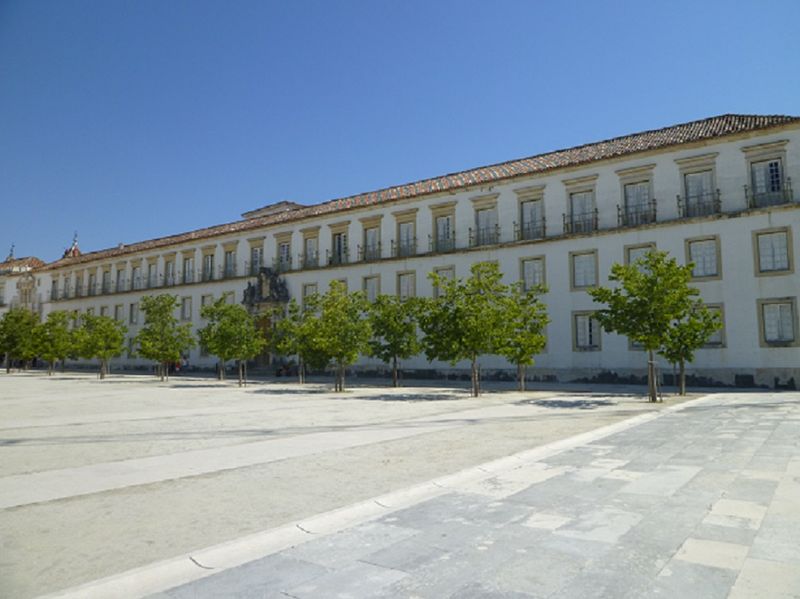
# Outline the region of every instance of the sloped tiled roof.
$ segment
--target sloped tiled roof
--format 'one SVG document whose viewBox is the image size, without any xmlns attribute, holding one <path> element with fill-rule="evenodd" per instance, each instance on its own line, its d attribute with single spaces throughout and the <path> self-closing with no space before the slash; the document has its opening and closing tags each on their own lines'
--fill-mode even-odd
<svg viewBox="0 0 800 599">
<path fill-rule="evenodd" d="M 0 262 L 0 273 L 17 269 L 32 269 L 41 267 L 45 265 L 45 262 L 38 258 L 34 257 L 23 257 L 21 258 L 13 258 Z"/>
<path fill-rule="evenodd" d="M 129 254 L 206 238 L 242 232 L 284 222 L 294 221 L 360 207 L 389 203 L 394 201 L 492 183 L 527 176 L 657 149 L 800 122 L 800 117 L 781 115 L 748 115 L 726 114 L 705 119 L 624 136 L 454 173 L 337 199 L 261 217 L 247 219 L 99 251 L 85 253 L 80 256 L 63 258 L 47 265 L 45 270 L 89 262 L 101 259 L 106 260 Z"/>
</svg>

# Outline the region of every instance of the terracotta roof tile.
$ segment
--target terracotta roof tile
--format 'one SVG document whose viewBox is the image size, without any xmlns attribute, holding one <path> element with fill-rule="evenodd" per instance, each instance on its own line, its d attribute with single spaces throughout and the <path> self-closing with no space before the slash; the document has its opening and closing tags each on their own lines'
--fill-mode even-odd
<svg viewBox="0 0 800 599">
<path fill-rule="evenodd" d="M 267 216 L 248 219 L 127 245 L 121 247 L 85 253 L 78 257 L 63 258 L 47 265 L 45 270 L 100 260 L 107 260 L 137 252 L 173 245 L 199 239 L 230 234 L 262 227 L 326 214 L 361 206 L 378 204 L 511 179 L 517 177 L 536 174 L 641 152 L 793 123 L 800 123 L 800 117 L 781 115 L 747 115 L 728 114 L 643 132 L 468 170 L 358 194 Z"/>
</svg>

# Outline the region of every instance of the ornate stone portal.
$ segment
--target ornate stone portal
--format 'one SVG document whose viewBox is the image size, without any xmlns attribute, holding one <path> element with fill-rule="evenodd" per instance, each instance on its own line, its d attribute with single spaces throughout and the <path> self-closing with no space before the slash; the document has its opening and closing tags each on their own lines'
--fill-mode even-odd
<svg viewBox="0 0 800 599">
<path fill-rule="evenodd" d="M 285 280 L 273 268 L 263 267 L 259 269 L 256 283 L 249 282 L 243 293 L 242 303 L 256 318 L 259 326 L 269 340 L 274 317 L 288 302 L 290 297 Z M 257 366 L 270 366 L 273 361 L 273 356 L 268 347 L 255 361 Z"/>
</svg>

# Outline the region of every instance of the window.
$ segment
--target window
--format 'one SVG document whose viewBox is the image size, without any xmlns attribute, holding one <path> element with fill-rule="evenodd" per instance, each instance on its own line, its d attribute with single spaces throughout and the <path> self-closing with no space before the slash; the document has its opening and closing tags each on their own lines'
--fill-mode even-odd
<svg viewBox="0 0 800 599">
<path fill-rule="evenodd" d="M 571 265 L 572 290 L 581 289 L 597 285 L 597 251 L 588 251 L 590 252 L 570 253 Z"/>
<path fill-rule="evenodd" d="M 407 256 L 414 255 L 416 246 L 415 231 L 415 226 L 413 222 L 403 222 L 398 225 L 398 248 L 399 256 Z"/>
<path fill-rule="evenodd" d="M 175 264 L 174 260 L 165 261 L 165 283 L 170 286 L 174 285 L 176 281 L 175 270 Z"/>
<path fill-rule="evenodd" d="M 236 250 L 229 250 L 231 249 L 225 251 L 224 256 L 224 276 L 227 278 L 235 277 L 237 273 L 236 262 Z"/>
<path fill-rule="evenodd" d="M 433 250 L 436 252 L 447 252 L 455 249 L 453 225 L 453 214 L 439 215 L 435 219 L 435 233 Z"/>
<path fill-rule="evenodd" d="M 569 217 L 566 223 L 567 233 L 582 233 L 595 231 L 597 227 L 597 221 L 596 212 L 594 206 L 594 191 L 591 190 L 573 192 L 569 194 Z"/>
<path fill-rule="evenodd" d="M 253 245 L 250 249 L 250 275 L 257 275 L 260 269 L 263 265 L 263 247 L 260 245 Z"/>
<path fill-rule="evenodd" d="M 184 257 L 183 264 L 183 284 L 192 283 L 194 280 L 194 257 Z"/>
<path fill-rule="evenodd" d="M 88 279 L 88 295 L 95 295 L 97 291 L 96 286 L 96 273 L 90 273 Z"/>
<path fill-rule="evenodd" d="M 573 313 L 573 346 L 575 351 L 595 351 L 601 349 L 601 330 L 599 324 L 593 317 L 593 313 L 588 312 Z"/>
<path fill-rule="evenodd" d="M 114 306 L 114 319 L 120 322 L 124 321 L 124 305 L 120 304 Z"/>
<path fill-rule="evenodd" d="M 380 279 L 379 275 L 374 275 L 372 276 L 364 277 L 363 282 L 363 288 L 366 298 L 369 302 L 374 302 L 380 293 Z"/>
<path fill-rule="evenodd" d="M 376 226 L 372 227 L 364 228 L 364 243 L 363 260 L 368 261 L 380 259 L 381 255 L 380 242 L 380 231 L 379 227 Z"/>
<path fill-rule="evenodd" d="M 520 239 L 530 240 L 545 237 L 545 229 L 543 203 L 542 199 L 535 200 L 528 200 L 520 202 L 520 218 L 521 224 L 520 235 Z"/>
<path fill-rule="evenodd" d="M 415 296 L 415 273 L 411 272 L 405 272 L 403 273 L 398 273 L 397 278 L 397 294 L 402 299 L 410 298 Z"/>
<path fill-rule="evenodd" d="M 291 263 L 291 255 L 290 242 L 286 241 L 278 243 L 278 268 L 280 271 L 289 270 Z"/>
<path fill-rule="evenodd" d="M 75 290 L 76 296 L 81 296 L 83 293 L 83 277 L 81 274 L 77 274 L 75 280 Z"/>
<path fill-rule="evenodd" d="M 226 304 L 227 304 L 231 305 L 235 303 L 235 295 L 233 291 L 229 291 L 222 294 L 222 296 L 224 299 Z"/>
<path fill-rule="evenodd" d="M 638 245 L 628 246 L 625 247 L 625 264 L 627 265 L 632 264 L 652 251 L 656 249 L 656 245 L 652 243 Z"/>
<path fill-rule="evenodd" d="M 720 264 L 719 245 L 717 237 L 710 237 L 701 239 L 687 240 L 687 247 L 688 259 L 693 265 L 692 276 L 695 278 L 716 278 L 720 276 Z"/>
<path fill-rule="evenodd" d="M 138 290 L 142 288 L 142 270 L 140 265 L 137 265 L 132 268 L 133 289 Z"/>
<path fill-rule="evenodd" d="M 124 291 L 124 276 L 125 272 L 123 267 L 118 266 L 116 273 L 116 292 L 120 292 Z"/>
<path fill-rule="evenodd" d="M 545 261 L 544 257 L 538 257 L 534 258 L 526 258 L 521 261 L 521 271 L 523 288 L 527 291 L 536 286 L 545 284 Z"/>
<path fill-rule="evenodd" d="M 157 264 L 154 262 L 148 264 L 148 287 L 153 288 L 157 287 L 158 281 L 157 268 Z"/>
<path fill-rule="evenodd" d="M 348 263 L 348 237 L 346 232 L 335 232 L 332 237 L 332 243 L 331 264 L 335 265 Z"/>
<path fill-rule="evenodd" d="M 655 221 L 655 214 L 650 195 L 650 180 L 635 182 L 624 184 L 624 199 L 625 207 L 624 220 L 623 224 L 633 226 L 650 223 Z"/>
<path fill-rule="evenodd" d="M 92 308 L 87 308 L 86 310 L 86 314 L 90 316 L 92 316 L 95 314 L 95 310 L 92 306 Z"/>
<path fill-rule="evenodd" d="M 302 292 L 303 304 L 305 304 L 305 300 L 309 297 L 318 294 L 318 285 L 315 283 L 307 283 L 302 286 Z"/>
<path fill-rule="evenodd" d="M 139 316 L 139 308 L 138 303 L 131 303 L 129 306 L 129 324 L 133 325 L 138 324 Z"/>
<path fill-rule="evenodd" d="M 102 272 L 102 293 L 110 293 L 111 289 L 111 273 L 108 269 Z"/>
<path fill-rule="evenodd" d="M 790 251 L 791 243 L 789 229 L 780 229 L 782 230 L 755 231 L 756 273 L 757 274 L 780 274 L 790 272 L 792 268 Z"/>
<path fill-rule="evenodd" d="M 335 280 L 330 283 L 332 283 L 335 281 L 341 284 L 342 287 L 345 293 L 349 292 L 348 291 L 348 283 L 346 278 L 342 278 L 340 279 L 335 279 Z"/>
<path fill-rule="evenodd" d="M 192 297 L 182 297 L 181 300 L 181 320 L 188 321 L 192 319 Z"/>
<path fill-rule="evenodd" d="M 718 212 L 717 199 L 713 185 L 713 172 L 711 169 L 702 171 L 684 174 L 685 202 L 684 212 L 683 216 L 690 217 L 712 214 Z"/>
<path fill-rule="evenodd" d="M 722 305 L 707 305 L 706 308 L 712 313 L 718 315 L 722 326 L 711 335 L 706 342 L 704 347 L 711 348 L 724 346 L 724 313 Z"/>
<path fill-rule="evenodd" d="M 795 306 L 795 298 L 786 298 L 782 299 L 758 300 L 762 346 L 780 346 L 793 345 L 796 339 Z"/>
<path fill-rule="evenodd" d="M 475 214 L 476 228 L 475 234 L 473 237 L 473 244 L 478 246 L 483 245 L 489 245 L 498 243 L 499 237 L 497 211 L 496 206 L 477 209 Z"/>
<path fill-rule="evenodd" d="M 99 314 L 103 317 L 108 317 L 109 313 L 109 310 L 108 306 L 102 306 L 101 305 Z"/>
<path fill-rule="evenodd" d="M 57 300 L 58 298 L 58 280 L 54 280 L 51 282 L 51 286 L 50 299 L 53 300 Z M 1 305 L 3 303 L 1 302 L 0 302 Z"/>
<path fill-rule="evenodd" d="M 201 315 L 202 313 L 202 308 L 208 306 L 212 305 L 214 302 L 213 294 L 207 294 L 201 296 Z"/>
<path fill-rule="evenodd" d="M 204 255 L 203 254 L 202 271 L 202 281 L 209 281 L 213 280 L 214 276 L 214 253 L 209 253 Z"/>
<path fill-rule="evenodd" d="M 439 276 L 443 283 L 446 281 L 451 281 L 455 279 L 455 266 L 447 266 L 447 267 L 434 268 L 434 273 Z M 435 284 L 433 291 L 434 297 L 438 297 L 440 293 L 440 286 Z"/>
<path fill-rule="evenodd" d="M 768 206 L 783 203 L 783 173 L 782 162 L 780 158 L 764 160 L 751 163 L 751 180 L 753 193 L 754 207 L 761 206 Z"/>
<path fill-rule="evenodd" d="M 318 237 L 306 237 L 304 240 L 303 268 L 315 268 L 319 266 L 318 241 Z"/>
</svg>

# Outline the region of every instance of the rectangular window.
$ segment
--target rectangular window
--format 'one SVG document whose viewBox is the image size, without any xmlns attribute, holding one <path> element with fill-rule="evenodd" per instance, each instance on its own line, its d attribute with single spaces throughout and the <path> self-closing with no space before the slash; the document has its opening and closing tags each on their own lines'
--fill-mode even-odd
<svg viewBox="0 0 800 599">
<path fill-rule="evenodd" d="M 574 349 L 577 351 L 592 351 L 600 349 L 600 336 L 601 332 L 599 324 L 593 317 L 591 313 L 577 313 L 573 315 L 574 343 Z"/>
<path fill-rule="evenodd" d="M 364 228 L 364 248 L 363 259 L 367 261 L 380 259 L 381 255 L 380 240 L 380 229 L 377 227 Z"/>
<path fill-rule="evenodd" d="M 791 264 L 789 250 L 789 239 L 788 230 L 756 233 L 756 248 L 759 273 L 768 273 L 785 272 L 791 270 Z"/>
<path fill-rule="evenodd" d="M 398 255 L 399 257 L 415 255 L 416 251 L 415 225 L 412 221 L 398 223 Z"/>
<path fill-rule="evenodd" d="M 137 290 L 142 289 L 142 271 L 141 266 L 134 266 L 132 269 L 133 289 Z"/>
<path fill-rule="evenodd" d="M 543 205 L 543 200 L 540 199 L 536 200 L 531 200 L 520 202 L 520 213 L 521 225 L 520 238 L 528 240 L 541 238 L 545 236 L 545 231 Z"/>
<path fill-rule="evenodd" d="M 536 286 L 545 284 L 545 262 L 542 256 L 537 258 L 523 259 L 521 263 L 522 269 L 522 280 L 524 289 L 527 291 Z"/>
<path fill-rule="evenodd" d="M 655 221 L 654 211 L 652 210 L 650 194 L 650 180 L 636 182 L 624 184 L 625 220 L 625 224 L 629 226 L 633 226 L 650 223 Z"/>
<path fill-rule="evenodd" d="M 224 258 L 224 274 L 226 278 L 235 277 L 237 273 L 236 264 L 236 250 L 229 250 L 225 251 Z"/>
<path fill-rule="evenodd" d="M 768 206 L 783 203 L 784 199 L 783 188 L 783 173 L 782 162 L 780 158 L 751 162 L 751 171 L 753 195 L 755 206 Z"/>
<path fill-rule="evenodd" d="M 170 286 L 174 285 L 176 281 L 175 272 L 175 262 L 171 260 L 165 262 L 165 283 Z"/>
<path fill-rule="evenodd" d="M 572 285 L 573 289 L 580 289 L 590 287 L 597 285 L 597 254 L 595 250 L 590 252 L 576 253 L 571 253 L 572 266 L 571 264 Z"/>
<path fill-rule="evenodd" d="M 380 279 L 378 275 L 364 277 L 363 282 L 363 287 L 366 297 L 369 302 L 374 302 L 379 294 L 380 292 Z"/>
<path fill-rule="evenodd" d="M 201 296 L 201 309 L 206 306 L 212 305 L 214 301 L 213 297 L 213 294 L 207 294 Z"/>
<path fill-rule="evenodd" d="M 291 255 L 290 242 L 282 242 L 278 244 L 278 268 L 282 271 L 289 270 L 291 263 Z"/>
<path fill-rule="evenodd" d="M 194 257 L 185 257 L 183 261 L 183 284 L 192 283 L 194 280 Z"/>
<path fill-rule="evenodd" d="M 192 319 L 192 297 L 183 297 L 181 300 L 181 320 L 188 321 Z"/>
<path fill-rule="evenodd" d="M 111 292 L 111 271 L 103 271 L 102 276 L 102 290 L 103 294 Z"/>
<path fill-rule="evenodd" d="M 124 291 L 124 278 L 125 270 L 118 267 L 116 274 L 116 292 L 120 292 Z"/>
<path fill-rule="evenodd" d="M 335 265 L 348 263 L 348 238 L 347 233 L 342 232 L 340 233 L 334 233 L 332 237 L 332 244 L 331 263 Z"/>
<path fill-rule="evenodd" d="M 303 264 L 304 268 L 315 268 L 319 266 L 318 243 L 318 237 L 307 237 L 304 241 L 304 249 Z"/>
<path fill-rule="evenodd" d="M 210 253 L 204 255 L 202 259 L 202 281 L 210 281 L 214 279 L 214 253 Z"/>
<path fill-rule="evenodd" d="M 96 284 L 96 273 L 90 273 L 88 279 L 88 294 L 93 296 L 97 293 Z"/>
<path fill-rule="evenodd" d="M 252 246 L 250 253 L 250 275 L 257 275 L 260 269 L 263 265 L 263 247 L 259 246 Z"/>
<path fill-rule="evenodd" d="M 86 310 L 86 314 L 90 316 L 94 315 L 95 313 L 95 309 L 93 308 L 87 308 Z"/>
<path fill-rule="evenodd" d="M 109 310 L 108 306 L 101 306 L 100 309 L 100 316 L 104 317 L 108 317 L 109 311 Z"/>
<path fill-rule="evenodd" d="M 308 283 L 303 285 L 302 289 L 302 293 L 303 299 L 309 297 L 318 293 L 318 285 L 315 283 Z"/>
<path fill-rule="evenodd" d="M 596 228 L 596 222 L 594 206 L 594 191 L 581 191 L 575 192 L 569 194 L 570 222 L 570 230 L 567 232 L 576 233 L 593 232 Z"/>
<path fill-rule="evenodd" d="M 153 288 L 157 287 L 158 283 L 157 264 L 155 263 L 149 263 L 148 266 L 148 287 Z"/>
<path fill-rule="evenodd" d="M 718 238 L 706 238 L 708 239 L 688 240 L 688 249 L 689 259 L 693 264 L 692 276 L 695 278 L 705 278 L 718 277 L 720 273 L 719 267 Z"/>
<path fill-rule="evenodd" d="M 138 303 L 131 303 L 129 306 L 129 324 L 133 325 L 138 324 L 139 316 L 139 308 Z"/>
<path fill-rule="evenodd" d="M 625 254 L 625 264 L 629 265 L 646 256 L 651 251 L 656 250 L 656 246 L 653 242 L 652 243 L 644 244 L 632 246 L 627 246 L 624 248 Z"/>
<path fill-rule="evenodd" d="M 720 347 L 724 345 L 724 314 L 721 306 L 717 305 L 707 305 L 706 308 L 712 313 L 718 315 L 722 326 L 711 335 L 707 340 L 704 347 Z"/>
<path fill-rule="evenodd" d="M 795 327 L 794 302 L 791 300 L 769 300 L 760 302 L 762 324 L 763 342 L 766 344 L 774 344 L 778 345 L 787 344 L 792 344 L 796 339 Z"/>
<path fill-rule="evenodd" d="M 434 251 L 439 252 L 446 252 L 451 251 L 455 248 L 453 230 L 453 216 L 449 214 L 436 217 L 435 222 L 436 229 L 435 234 L 435 242 Z"/>
<path fill-rule="evenodd" d="M 446 281 L 451 281 L 455 279 L 455 268 L 451 266 L 434 269 L 434 273 L 439 276 L 443 283 Z M 435 284 L 433 291 L 434 297 L 438 297 L 440 293 L 440 286 Z"/>
<path fill-rule="evenodd" d="M 77 275 L 75 281 L 75 288 L 76 296 L 82 296 L 83 294 L 83 279 L 82 275 Z"/>
<path fill-rule="evenodd" d="M 50 299 L 54 301 L 58 299 L 58 280 L 53 280 L 51 283 L 51 288 Z M 0 304 L 2 303 L 1 301 Z"/>
<path fill-rule="evenodd" d="M 120 304 L 119 305 L 115 305 L 114 310 L 114 319 L 120 322 L 123 322 L 124 318 L 124 305 Z"/>
<path fill-rule="evenodd" d="M 402 299 L 410 298 L 415 296 L 415 273 L 411 272 L 412 273 L 399 273 L 397 277 L 397 290 L 398 296 Z"/>
<path fill-rule="evenodd" d="M 703 171 L 684 174 L 684 182 L 686 201 L 685 212 L 685 216 L 690 217 L 712 214 L 716 212 L 716 196 L 713 186 L 713 172 L 711 169 Z"/>
<path fill-rule="evenodd" d="M 487 245 L 496 244 L 499 240 L 497 211 L 496 207 L 490 207 L 476 210 L 476 233 L 473 239 L 475 245 Z"/>
</svg>

